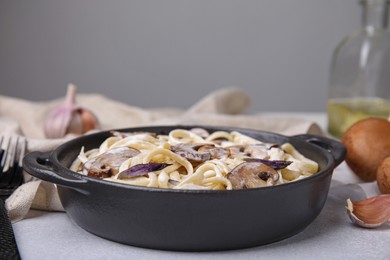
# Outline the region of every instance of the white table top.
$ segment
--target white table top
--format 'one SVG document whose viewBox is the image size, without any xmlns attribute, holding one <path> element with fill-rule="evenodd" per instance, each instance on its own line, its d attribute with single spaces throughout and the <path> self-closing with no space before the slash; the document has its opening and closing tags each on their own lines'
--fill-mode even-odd
<svg viewBox="0 0 390 260">
<path fill-rule="evenodd" d="M 22 260 L 37 259 L 41 260 L 50 259 L 165 259 L 292 259 L 390 259 L 390 225 L 385 225 L 377 229 L 365 229 L 352 225 L 346 213 L 345 206 L 346 199 L 358 200 L 379 194 L 378 189 L 375 182 L 362 184 L 343 162 L 334 172 L 328 199 L 323 210 L 316 220 L 302 232 L 290 238 L 271 244 L 247 249 L 215 252 L 182 252 L 164 251 L 140 248 L 121 244 L 109 241 L 91 234 L 77 226 L 64 212 L 50 212 L 31 210 L 25 219 L 12 225 Z M 300 114 L 293 113 L 288 115 L 307 118 L 318 123 L 321 127 L 325 126 L 325 115 L 316 113 Z M 285 116 L 285 113 L 276 113 L 275 116 Z"/>
</svg>

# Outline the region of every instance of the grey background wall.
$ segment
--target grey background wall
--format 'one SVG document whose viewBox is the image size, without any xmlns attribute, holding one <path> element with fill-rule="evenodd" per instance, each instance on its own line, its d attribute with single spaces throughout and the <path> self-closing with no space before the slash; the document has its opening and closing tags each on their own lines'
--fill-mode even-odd
<svg viewBox="0 0 390 260">
<path fill-rule="evenodd" d="M 332 51 L 343 36 L 360 26 L 360 8 L 356 0 L 158 0 L 0 0 L 0 94 L 39 101 L 62 97 L 69 82 L 76 84 L 80 92 L 88 93 L 97 92 L 131 105 L 148 108 L 157 107 L 172 107 L 187 108 L 211 91 L 228 86 L 240 86 L 253 100 L 249 111 L 325 111 L 329 68 Z"/>
</svg>

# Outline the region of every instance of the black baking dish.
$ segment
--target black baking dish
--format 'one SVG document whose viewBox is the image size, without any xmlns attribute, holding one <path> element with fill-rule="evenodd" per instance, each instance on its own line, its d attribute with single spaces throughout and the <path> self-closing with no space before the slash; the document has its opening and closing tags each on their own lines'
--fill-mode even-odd
<svg viewBox="0 0 390 260">
<path fill-rule="evenodd" d="M 24 159 L 24 168 L 30 174 L 43 180 L 57 184 L 59 196 L 65 210 L 69 217 L 82 228 L 98 236 L 121 243 L 135 246 L 158 249 L 186 251 L 202 251 L 236 249 L 272 243 L 292 236 L 302 231 L 319 215 L 326 201 L 334 168 L 345 159 L 345 147 L 337 141 L 320 136 L 308 135 L 285 136 L 263 131 L 226 127 L 187 126 L 176 125 L 174 126 L 157 126 L 119 129 L 126 132 L 145 131 L 166 134 L 172 129 L 202 127 L 211 132 L 219 130 L 228 131 L 238 131 L 264 142 L 281 144 L 289 142 L 301 153 L 319 164 L 319 172 L 307 178 L 295 182 L 269 187 L 252 189 L 216 191 L 210 190 L 182 190 L 151 188 L 111 182 L 78 174 L 67 169 L 79 153 L 82 146 L 86 149 L 96 148 L 110 135 L 110 131 L 106 131 L 79 137 L 65 143 L 51 152 L 31 152 Z"/>
</svg>

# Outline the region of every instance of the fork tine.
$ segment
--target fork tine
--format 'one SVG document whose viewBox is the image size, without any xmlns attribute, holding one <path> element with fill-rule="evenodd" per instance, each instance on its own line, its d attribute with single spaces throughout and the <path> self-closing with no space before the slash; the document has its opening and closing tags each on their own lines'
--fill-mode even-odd
<svg viewBox="0 0 390 260">
<path fill-rule="evenodd" d="M 3 149 L 3 153 L 0 168 L 1 166 L 2 172 L 2 173 L 6 172 L 7 163 L 9 158 L 9 151 L 11 143 L 11 138 L 8 138 L 8 142 L 5 149 Z"/>
<path fill-rule="evenodd" d="M 1 136 L 0 143 L 0 163 L 1 173 L 3 169 L 1 162 L 3 161 L 3 156 L 5 156 L 5 151 L 2 147 L 3 141 L 3 136 Z"/>
<path fill-rule="evenodd" d="M 15 188 L 23 183 L 24 178 L 23 173 L 23 159 L 25 154 L 27 143 L 26 139 L 25 138 L 21 138 L 20 146 L 19 144 L 18 146 L 19 156 L 18 160 L 15 160 L 14 163 L 14 172 L 12 180 L 10 182 L 9 187 L 11 188 Z M 20 138 L 19 140 L 18 138 L 18 144 L 19 142 Z"/>
<path fill-rule="evenodd" d="M 18 149 L 19 138 L 17 135 L 15 143 L 12 143 L 12 139 L 11 137 L 9 142 L 13 144 L 12 145 L 9 152 L 10 152 L 10 155 L 8 161 L 8 166 L 7 173 L 9 174 L 13 174 L 13 171 L 15 167 L 15 161 L 16 153 Z"/>
<path fill-rule="evenodd" d="M 2 172 L 0 176 L 0 188 L 7 188 L 10 182 L 13 177 L 13 173 L 14 169 L 13 164 L 13 159 L 15 155 L 15 152 L 16 148 L 12 143 L 12 137 L 8 137 L 7 140 L 7 145 L 4 151 L 4 154 L 2 158 L 1 164 Z"/>
<path fill-rule="evenodd" d="M 25 155 L 27 146 L 27 142 L 25 138 L 22 138 L 22 141 L 20 147 L 21 145 L 19 152 L 18 166 L 21 167 L 23 166 L 23 159 Z"/>
<path fill-rule="evenodd" d="M 23 183 L 23 172 L 22 161 L 25 154 L 27 142 L 25 138 L 17 136 L 16 138 L 11 137 L 7 138 L 5 137 L 1 137 L 1 142 L 7 140 L 6 148 L 2 150 L 5 151 L 4 152 L 1 158 L 0 179 L 0 191 L 2 195 L 6 194 L 10 195 L 13 191 L 15 189 Z"/>
</svg>

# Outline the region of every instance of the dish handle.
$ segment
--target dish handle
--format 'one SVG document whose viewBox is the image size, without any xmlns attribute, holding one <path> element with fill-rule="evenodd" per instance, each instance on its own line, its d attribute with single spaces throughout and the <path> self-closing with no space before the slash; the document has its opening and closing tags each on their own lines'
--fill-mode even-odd
<svg viewBox="0 0 390 260">
<path fill-rule="evenodd" d="M 63 173 L 61 176 L 61 171 L 59 168 L 58 170 L 54 168 L 50 160 L 50 156 L 51 152 L 44 152 L 34 151 L 29 153 L 24 157 L 23 162 L 23 166 L 24 170 L 33 176 L 45 181 L 60 185 L 77 190 L 84 193 L 87 192 L 80 187 L 87 185 L 87 180 L 68 175 L 65 178 Z"/>
<path fill-rule="evenodd" d="M 346 155 L 346 149 L 344 145 L 340 142 L 334 139 L 329 138 L 321 136 L 306 134 L 302 134 L 304 135 L 298 135 L 293 137 L 296 138 L 301 139 L 306 142 L 318 146 L 323 149 L 327 150 L 333 157 L 335 161 L 335 167 L 339 165 L 339 164 L 343 162 Z"/>
</svg>

